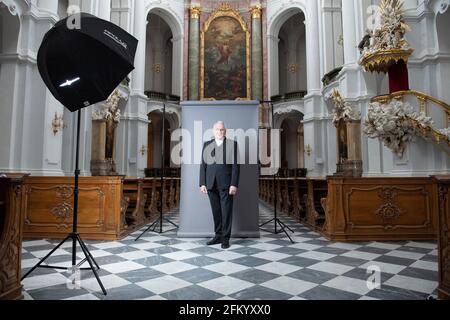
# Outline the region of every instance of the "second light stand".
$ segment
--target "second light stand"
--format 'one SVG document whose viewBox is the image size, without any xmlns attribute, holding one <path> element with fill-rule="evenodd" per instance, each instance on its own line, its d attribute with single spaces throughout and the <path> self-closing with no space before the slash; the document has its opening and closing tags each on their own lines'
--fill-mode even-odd
<svg viewBox="0 0 450 320">
<path fill-rule="evenodd" d="M 164 182 L 165 176 L 165 129 L 166 107 L 166 103 L 163 103 L 162 129 L 162 137 L 161 168 L 162 166 L 160 181 L 161 185 L 160 198 L 159 213 L 159 217 L 142 233 L 134 240 L 137 241 L 145 234 L 150 231 L 155 232 L 160 234 L 168 232 L 177 229 L 179 225 L 177 225 L 167 218 L 163 217 L 163 212 L 164 190 L 165 186 Z M 176 228 L 164 231 L 163 231 L 163 220 L 173 225 Z"/>
<path fill-rule="evenodd" d="M 276 170 L 272 176 L 273 180 L 273 193 L 272 195 L 274 203 L 274 218 L 260 225 L 261 230 L 275 234 L 280 234 L 284 232 L 291 242 L 291 243 L 295 243 L 294 242 L 286 230 L 287 229 L 293 233 L 295 232 L 282 221 L 278 218 L 277 211 L 277 200 L 276 193 L 278 181 L 278 174 L 279 170 Z M 261 101 L 261 103 L 269 103 L 271 107 L 271 130 L 275 129 L 274 124 L 274 107 L 272 101 Z M 274 222 L 274 230 L 263 229 L 262 227 L 269 224 L 269 223 Z M 272 147 L 271 154 L 273 153 L 273 141 L 271 144 Z M 272 159 L 273 162 L 273 156 Z"/>
</svg>

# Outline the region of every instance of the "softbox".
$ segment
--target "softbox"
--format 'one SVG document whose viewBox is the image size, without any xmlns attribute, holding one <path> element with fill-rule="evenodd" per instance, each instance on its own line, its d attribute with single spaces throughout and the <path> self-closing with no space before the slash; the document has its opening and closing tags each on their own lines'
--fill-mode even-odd
<svg viewBox="0 0 450 320">
<path fill-rule="evenodd" d="M 44 82 L 56 99 L 72 112 L 107 99 L 114 90 L 134 68 L 133 64 L 138 42 L 134 37 L 116 25 L 110 22 L 85 13 L 81 13 L 59 21 L 45 36 L 38 52 L 37 63 L 39 71 Z"/>
</svg>

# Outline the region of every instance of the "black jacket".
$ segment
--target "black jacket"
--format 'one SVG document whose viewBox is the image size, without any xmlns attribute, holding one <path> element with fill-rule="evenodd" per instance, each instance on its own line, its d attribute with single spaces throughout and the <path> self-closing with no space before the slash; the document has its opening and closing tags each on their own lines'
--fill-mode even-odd
<svg viewBox="0 0 450 320">
<path fill-rule="evenodd" d="M 232 186 L 239 187 L 240 166 L 238 162 L 239 156 L 238 144 L 237 141 L 225 139 L 221 147 L 217 146 L 214 139 L 204 144 L 202 152 L 202 162 L 200 168 L 200 179 L 199 183 L 200 187 L 205 185 L 210 191 L 214 186 L 215 181 L 217 181 L 217 187 L 220 189 L 228 189 Z M 220 160 L 220 155 L 222 153 L 224 159 Z M 216 159 L 216 154 L 218 154 L 218 159 Z"/>
</svg>

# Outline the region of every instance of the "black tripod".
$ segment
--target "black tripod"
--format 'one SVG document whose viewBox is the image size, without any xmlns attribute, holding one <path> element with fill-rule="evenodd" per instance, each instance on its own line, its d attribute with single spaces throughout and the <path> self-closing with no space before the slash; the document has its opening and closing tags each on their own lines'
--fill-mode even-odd
<svg viewBox="0 0 450 320">
<path fill-rule="evenodd" d="M 272 194 L 274 201 L 274 218 L 260 225 L 261 230 L 275 234 L 281 234 L 283 231 L 292 243 L 294 242 L 286 230 L 287 229 L 293 233 L 295 232 L 288 226 L 278 218 L 277 213 L 277 202 L 276 191 L 278 182 L 278 178 L 277 180 L 279 169 L 273 175 L 273 194 Z M 274 107 L 272 101 L 261 101 L 261 103 L 269 103 L 271 107 L 271 118 L 272 116 L 271 123 L 272 121 L 271 129 L 274 129 Z M 272 222 L 274 222 L 274 231 L 270 230 L 264 229 L 262 227 Z M 280 229 L 277 229 L 279 225 Z"/>
<path fill-rule="evenodd" d="M 74 197 L 73 220 L 73 231 L 50 252 L 42 259 L 21 278 L 21 280 L 25 279 L 30 274 L 38 267 L 52 269 L 67 270 L 67 268 L 47 265 L 42 265 L 45 261 L 47 259 L 67 241 L 70 239 L 72 240 L 72 273 L 76 270 L 92 270 L 101 288 L 104 295 L 108 295 L 99 277 L 97 272 L 100 268 L 80 236 L 77 230 L 78 201 L 79 189 L 79 176 L 80 172 L 79 167 L 79 142 L 80 132 L 81 110 L 80 108 L 78 111 L 77 129 L 76 152 L 75 182 L 74 187 Z M 76 255 L 77 241 L 80 246 L 85 256 L 84 260 L 77 264 L 76 261 Z M 86 260 L 89 264 L 90 268 L 79 268 Z"/>
<path fill-rule="evenodd" d="M 177 229 L 179 225 L 177 225 L 168 219 L 163 216 L 163 204 L 164 194 L 165 160 L 165 129 L 166 107 L 166 103 L 163 103 L 162 131 L 161 138 L 162 136 L 162 144 L 161 161 L 162 167 L 160 180 L 161 182 L 160 203 L 159 208 L 159 217 L 140 235 L 134 240 L 137 241 L 145 234 L 149 231 L 154 232 L 161 234 Z M 175 228 L 169 230 L 163 231 L 163 220 L 173 225 Z M 157 229 L 159 224 L 159 231 Z"/>
</svg>

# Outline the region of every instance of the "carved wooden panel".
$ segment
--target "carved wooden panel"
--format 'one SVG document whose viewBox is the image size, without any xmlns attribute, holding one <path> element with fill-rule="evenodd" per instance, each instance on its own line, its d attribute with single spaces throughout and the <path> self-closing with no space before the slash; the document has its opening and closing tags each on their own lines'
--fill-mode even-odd
<svg viewBox="0 0 450 320">
<path fill-rule="evenodd" d="M 29 177 L 26 182 L 24 188 L 24 208 L 25 212 L 24 231 L 24 237 L 33 238 L 62 238 L 72 231 L 73 207 L 73 177 Z M 122 177 L 80 177 L 80 186 L 78 220 L 78 230 L 84 239 L 92 239 L 111 240 L 120 238 L 124 226 L 121 214 L 122 188 Z"/>
<path fill-rule="evenodd" d="M 425 229 L 431 226 L 432 220 L 430 208 L 430 198 L 426 187 L 420 187 L 410 188 L 398 186 L 383 186 L 371 187 L 369 186 L 365 188 L 345 188 L 346 198 L 346 215 L 349 227 L 353 229 L 381 229 L 385 230 L 408 229 Z M 370 207 L 367 206 L 370 202 Z"/>
<path fill-rule="evenodd" d="M 437 229 L 437 207 L 438 203 L 436 189 L 436 185 L 431 178 L 345 178 L 329 177 L 328 182 L 329 188 L 328 199 L 323 202 L 326 203 L 327 229 L 325 235 L 334 240 L 407 240 L 436 239 Z"/>
<path fill-rule="evenodd" d="M 21 274 L 22 238 L 23 212 L 21 202 L 23 191 L 22 183 L 25 177 L 24 175 L 9 175 L 8 178 L 0 178 L 0 299 L 22 299 L 22 287 L 20 281 Z"/>
<path fill-rule="evenodd" d="M 438 236 L 439 244 L 438 248 L 439 254 L 439 286 L 438 290 L 440 299 L 450 300 L 450 175 L 445 177 L 436 177 L 439 189 L 439 221 Z"/>
</svg>

